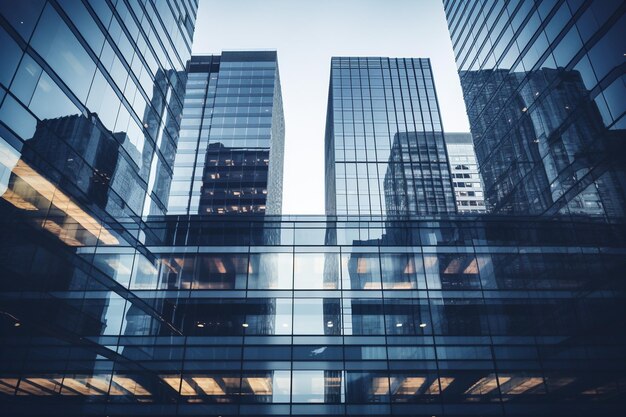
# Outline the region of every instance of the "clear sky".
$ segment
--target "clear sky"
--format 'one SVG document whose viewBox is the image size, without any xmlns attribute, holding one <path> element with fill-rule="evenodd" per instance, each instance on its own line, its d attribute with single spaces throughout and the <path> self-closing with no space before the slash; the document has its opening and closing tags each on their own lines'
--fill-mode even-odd
<svg viewBox="0 0 626 417">
<path fill-rule="evenodd" d="M 288 214 L 322 214 L 324 210 L 324 137 L 331 56 L 344 56 L 429 57 L 432 63 L 444 128 L 447 132 L 467 132 L 469 128 L 441 0 L 200 0 L 193 50 L 196 54 L 219 53 L 224 50 L 277 49 L 285 116 L 286 134 L 283 194 L 283 213 Z"/>
</svg>

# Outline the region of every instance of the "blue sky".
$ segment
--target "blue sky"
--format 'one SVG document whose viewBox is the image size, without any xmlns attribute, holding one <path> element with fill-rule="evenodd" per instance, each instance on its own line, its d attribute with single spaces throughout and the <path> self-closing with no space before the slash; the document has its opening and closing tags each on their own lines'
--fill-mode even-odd
<svg viewBox="0 0 626 417">
<path fill-rule="evenodd" d="M 431 58 L 444 127 L 447 132 L 469 131 L 469 128 L 441 0 L 201 0 L 194 39 L 193 54 L 219 53 L 223 50 L 261 49 L 277 49 L 285 115 L 286 132 L 283 211 L 287 214 L 321 214 L 324 210 L 324 157 L 323 150 L 330 63 L 331 56 L 363 56 L 426 57 Z"/>
</svg>

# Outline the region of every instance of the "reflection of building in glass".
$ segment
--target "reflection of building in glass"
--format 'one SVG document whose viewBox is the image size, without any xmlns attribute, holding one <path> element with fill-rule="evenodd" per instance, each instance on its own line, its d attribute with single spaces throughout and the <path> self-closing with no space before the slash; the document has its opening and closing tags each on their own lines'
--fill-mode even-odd
<svg viewBox="0 0 626 417">
<path fill-rule="evenodd" d="M 543 2 L 538 8 L 529 3 L 494 3 L 476 15 L 460 1 L 445 1 L 445 7 L 468 111 L 487 202 L 492 210 L 499 213 L 563 214 L 597 216 L 612 218 L 624 216 L 624 202 L 626 198 L 625 150 L 626 136 L 625 130 L 626 90 L 622 78 L 623 55 L 615 52 L 623 42 L 626 18 L 623 7 L 616 3 Z"/>
<path fill-rule="evenodd" d="M 86 198 L 111 215 L 123 215 L 123 206 L 127 206 L 135 213 L 140 212 L 146 192 L 141 186 L 139 179 L 139 167 L 132 162 L 134 158 L 125 158 L 121 149 L 128 138 L 125 132 L 103 132 L 97 125 L 97 116 L 92 115 L 89 119 L 79 114 L 55 119 L 47 119 L 38 123 L 33 137 L 25 143 L 22 153 L 24 158 L 37 161 L 41 158 L 65 175 L 65 180 L 76 186 L 75 197 Z M 109 198 L 110 189 L 125 190 L 123 203 L 114 197 Z"/>
<path fill-rule="evenodd" d="M 407 58 L 354 58 L 334 57 L 331 62 L 331 78 L 328 103 L 326 133 L 326 210 L 330 214 L 380 215 L 454 213 L 455 209 L 441 123 L 430 63 L 429 59 Z"/>
<path fill-rule="evenodd" d="M 189 59 L 197 4 L 193 1 L 183 1 L 178 7 L 155 10 L 119 2 L 114 5 L 98 2 L 65 2 L 33 1 L 0 7 L 3 20 L 0 35 L 4 64 L 0 82 L 11 94 L 2 96 L 0 107 L 3 139 L 7 144 L 24 153 L 22 161 L 55 185 L 59 185 L 65 195 L 85 202 L 97 211 L 97 216 L 116 229 L 137 228 L 142 215 L 164 213 L 183 100 L 182 93 L 185 80 L 184 63 Z"/>
<path fill-rule="evenodd" d="M 202 185 L 200 192 L 200 213 L 252 212 L 262 212 L 268 198 L 268 191 L 266 185 L 268 181 L 268 168 L 270 151 L 265 149 L 239 149 L 225 146 L 221 143 L 208 144 L 203 174 Z"/>
<path fill-rule="evenodd" d="M 401 215 L 405 214 L 426 215 L 452 213 L 456 213 L 449 168 L 443 142 L 440 134 L 408 132 L 395 134 L 386 171 L 384 175 L 384 187 L 386 214 L 391 215 Z"/>
<path fill-rule="evenodd" d="M 411 414 L 423 408 L 442 416 L 475 415 L 514 415 L 521 405 L 530 406 L 541 415 L 593 415 L 600 407 L 603 415 L 619 416 L 624 406 L 621 363 L 625 344 L 606 317 L 623 317 L 621 274 L 626 236 L 622 224 L 524 218 L 467 218 L 446 216 L 446 220 L 387 220 L 384 239 L 356 241 L 353 237 L 380 226 L 380 222 L 355 217 L 333 222 L 271 218 L 257 220 L 265 224 L 247 235 L 231 234 L 243 223 L 234 217 L 170 216 L 147 219 L 146 233 L 164 231 L 146 247 L 138 243 L 130 252 L 128 242 L 108 243 L 102 251 L 83 244 L 68 251 L 67 241 L 49 238 L 26 221 L 29 211 L 21 209 L 14 218 L 2 217 L 2 270 L 18 279 L 1 281 L 0 336 L 0 404 L 23 415 L 41 415 L 41 410 L 73 404 L 66 414 L 79 416 L 99 403 L 115 410 L 170 415 L 165 409 L 174 404 L 196 414 L 207 409 L 222 415 L 242 415 L 241 406 L 273 415 L 291 415 L 284 408 L 297 408 L 300 414 L 335 415 L 363 415 L 362 409 L 376 410 L 376 415 Z M 288 248 L 281 244 L 250 245 L 271 227 L 298 236 Z M 211 253 L 190 249 L 188 241 L 212 239 Z M 334 245 L 325 245 L 325 234 L 337 236 Z M 22 262 L 36 252 L 37 263 Z"/>
<path fill-rule="evenodd" d="M 174 174 L 168 207 L 168 214 L 245 213 L 279 213 L 282 202 L 282 174 L 284 139 L 284 123 L 276 52 L 225 52 L 214 56 L 194 56 L 188 64 L 188 76 L 178 149 L 174 166 Z"/>
<path fill-rule="evenodd" d="M 153 90 L 153 101 L 146 108 L 144 116 L 144 128 L 148 131 L 150 136 L 155 138 L 155 154 L 150 158 L 150 142 L 146 141 L 144 145 L 143 177 L 147 183 L 146 201 L 144 205 L 143 215 L 157 215 L 164 214 L 166 210 L 169 192 L 171 185 L 174 162 L 183 108 L 183 99 L 185 92 L 186 72 L 170 70 L 166 71 L 159 69 L 155 75 L 155 84 Z M 163 98 L 170 97 L 169 101 Z"/>
<path fill-rule="evenodd" d="M 335 216 L 319 217 L 164 215 L 172 176 L 177 183 L 191 167 L 185 198 L 197 192 L 197 207 L 215 207 L 216 200 L 203 200 L 204 190 L 232 190 L 232 178 L 241 186 L 246 159 L 260 162 L 269 182 L 267 199 L 272 197 L 272 151 L 268 168 L 261 156 L 268 148 L 247 143 L 269 125 L 247 112 L 266 108 L 266 81 L 276 91 L 275 54 L 267 61 L 255 60 L 266 53 L 234 53 L 231 68 L 224 56 L 197 58 L 205 73 L 188 84 L 183 129 L 178 128 L 196 2 L 13 1 L 10 8 L 0 6 L 0 44 L 3 50 L 0 82 L 7 92 L 0 99 L 0 405 L 3 415 L 38 416 L 220 415 L 439 416 L 621 416 L 626 405 L 623 272 L 626 258 L 626 228 L 620 220 L 609 224 L 591 219 L 439 215 L 420 217 Z M 354 161 L 338 160 L 345 165 L 372 164 L 378 174 L 361 189 L 378 197 L 380 215 L 394 186 L 409 208 L 407 187 L 440 182 L 447 163 L 438 116 L 420 109 L 437 107 L 427 61 L 374 59 L 364 69 L 342 61 L 335 71 L 349 69 L 350 111 L 341 112 L 341 138 L 353 138 Z M 470 7 L 506 7 L 514 2 L 462 2 Z M 213 65 L 221 60 L 215 95 L 210 95 Z M 279 118 L 271 116 L 272 138 L 282 137 Z M 385 138 L 387 144 L 357 147 L 363 137 L 366 145 L 371 138 Z M 397 73 L 419 72 L 425 77 L 387 77 L 392 69 Z M 334 97 L 344 97 L 344 76 L 338 73 L 339 93 L 332 89 Z M 248 71 L 241 56 L 254 57 L 254 70 Z M 358 95 L 373 111 L 358 109 Z M 238 148 L 226 141 L 238 142 L 240 132 L 246 145 Z M 397 129 L 383 134 L 383 125 L 392 123 Z M 274 93 L 269 114 L 278 111 Z M 173 163 L 173 149 L 185 157 Z M 531 132 L 538 122 L 533 119 L 526 126 Z M 204 134 L 206 110 L 212 111 Z M 217 104 L 204 106 L 208 96 Z"/>
<path fill-rule="evenodd" d="M 486 211 L 484 200 L 483 189 L 475 153 L 471 134 L 467 133 L 445 133 L 445 141 L 450 163 L 450 167 L 458 213 L 482 213 Z"/>
</svg>

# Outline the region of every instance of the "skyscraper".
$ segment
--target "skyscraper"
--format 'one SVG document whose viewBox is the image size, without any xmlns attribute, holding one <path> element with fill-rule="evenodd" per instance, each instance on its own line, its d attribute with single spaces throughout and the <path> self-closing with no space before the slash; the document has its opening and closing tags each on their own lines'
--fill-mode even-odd
<svg viewBox="0 0 626 417">
<path fill-rule="evenodd" d="M 608 219 L 623 217 L 626 197 L 626 145 L 626 89 L 624 85 L 623 53 L 619 49 L 626 34 L 626 5 L 622 2 L 578 1 L 464 2 L 451 0 L 444 3 L 485 190 L 486 201 L 495 213 L 598 216 Z"/>
<path fill-rule="evenodd" d="M 468 213 L 482 213 L 486 212 L 482 183 L 479 172 L 471 134 L 467 133 L 445 133 L 446 148 L 449 156 L 450 166 L 458 212 L 461 214 Z"/>
<path fill-rule="evenodd" d="M 197 2 L 186 0 L 170 5 L 117 2 L 114 6 L 102 1 L 69 2 L 43 1 L 3 2 L 1 7 L 0 32 L 3 60 L 0 82 L 3 88 L 0 100 L 0 146 L 7 157 L 4 161 L 8 174 L 16 166 L 24 167 L 15 175 L 25 181 L 9 182 L 3 197 L 17 207 L 31 207 L 31 215 L 40 217 L 39 225 L 59 236 L 86 241 L 114 233 L 100 231 L 106 229 L 127 231 L 139 229 L 142 216 L 165 212 L 175 150 L 177 145 L 185 79 L 184 66 L 190 55 Z"/>
<path fill-rule="evenodd" d="M 169 1 L 48 1 L 39 19 L 23 11 L 38 2 L 0 3 L 2 16 L 18 13 L 18 25 L 37 21 L 37 36 L 21 38 L 19 27 L 0 17 L 0 33 L 14 42 L 1 43 L 0 71 L 10 68 L 11 48 L 17 44 L 22 61 L 0 93 L 0 399 L 1 416 L 125 417 L 132 416 L 446 416 L 621 417 L 626 406 L 626 309 L 623 273 L 626 259 L 626 223 L 593 219 L 429 214 L 425 217 L 306 216 L 210 215 L 204 209 L 236 204 L 226 198 L 205 200 L 204 190 L 232 191 L 242 184 L 238 169 L 253 157 L 254 172 L 265 147 L 253 147 L 269 124 L 256 114 L 270 93 L 250 82 L 276 82 L 255 52 L 251 71 L 239 54 L 229 70 L 223 55 L 191 59 L 204 69 L 194 82 L 186 83 L 189 50 L 176 45 L 181 30 L 191 30 L 195 4 Z M 390 134 L 378 179 L 380 205 L 398 213 L 439 207 L 431 171 L 442 169 L 440 133 L 412 128 Z M 86 68 L 77 51 L 60 46 L 102 36 L 118 58 L 128 52 L 125 35 L 133 32 L 131 22 L 139 22 L 135 65 L 111 66 L 86 50 L 106 82 L 92 86 L 88 95 L 100 105 L 74 111 L 63 98 L 80 103 L 68 88 L 82 81 L 58 75 Z M 176 66 L 154 69 L 134 97 L 135 71 L 151 58 L 184 57 Z M 182 214 L 165 214 L 172 183 L 186 179 L 177 167 L 192 168 L 182 194 L 187 204 Z M 210 96 L 212 70 L 219 59 L 221 80 L 226 91 Z M 43 58 L 25 39 L 40 49 L 44 39 L 60 51 Z M 65 8 L 96 24 L 79 27 L 66 18 Z M 274 92 L 270 128 L 280 128 Z M 26 88 L 30 76 L 37 77 L 35 93 Z M 189 212 L 189 202 L 197 195 L 198 213 Z M 126 90 L 117 90 L 117 80 L 126 74 Z M 424 177 L 415 175 L 416 157 Z M 178 100 L 187 88 L 189 103 Z M 120 106 L 133 113 L 127 121 Z M 112 88 L 121 103 L 106 94 Z M 209 98 L 221 105 L 205 106 Z M 137 137 L 134 125 L 146 133 Z"/>
<path fill-rule="evenodd" d="M 331 77 L 328 103 L 325 146 L 326 164 L 326 205 L 328 214 L 389 215 L 413 215 L 455 213 L 455 204 L 439 111 L 429 59 L 407 58 L 383 58 L 333 57 L 331 63 Z"/>
<path fill-rule="evenodd" d="M 282 181 L 284 142 L 284 120 L 276 51 L 259 51 L 255 52 L 224 52 L 220 55 L 193 56 L 187 66 L 187 81 L 179 144 L 174 165 L 174 176 L 168 204 L 168 214 L 280 213 L 282 201 Z"/>
</svg>

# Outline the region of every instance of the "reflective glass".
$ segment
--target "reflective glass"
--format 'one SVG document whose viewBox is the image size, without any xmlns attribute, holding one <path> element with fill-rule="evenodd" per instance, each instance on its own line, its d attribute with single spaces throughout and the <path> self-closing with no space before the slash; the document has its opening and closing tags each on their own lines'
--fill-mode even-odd
<svg viewBox="0 0 626 417">
<path fill-rule="evenodd" d="M 337 335 L 341 334 L 340 303 L 339 299 L 326 298 L 324 299 L 294 299 L 294 319 L 293 330 L 294 334 L 327 335 Z"/>
<path fill-rule="evenodd" d="M 316 254 L 302 253 L 296 253 L 294 260 L 294 289 L 339 289 L 339 255 L 334 253 L 320 253 Z"/>
<path fill-rule="evenodd" d="M 293 269 L 293 253 L 251 253 L 248 268 L 248 289 L 290 289 L 294 286 L 292 285 Z"/>
<path fill-rule="evenodd" d="M 389 401 L 389 379 L 384 373 L 374 372 L 351 372 L 346 372 L 346 378 L 347 392 L 346 399 L 348 403 L 380 403 Z"/>
<path fill-rule="evenodd" d="M 96 68 L 95 64 L 69 29 L 49 4 L 42 14 L 41 21 L 33 35 L 31 44 L 81 101 L 86 100 L 90 85 Z"/>
</svg>

